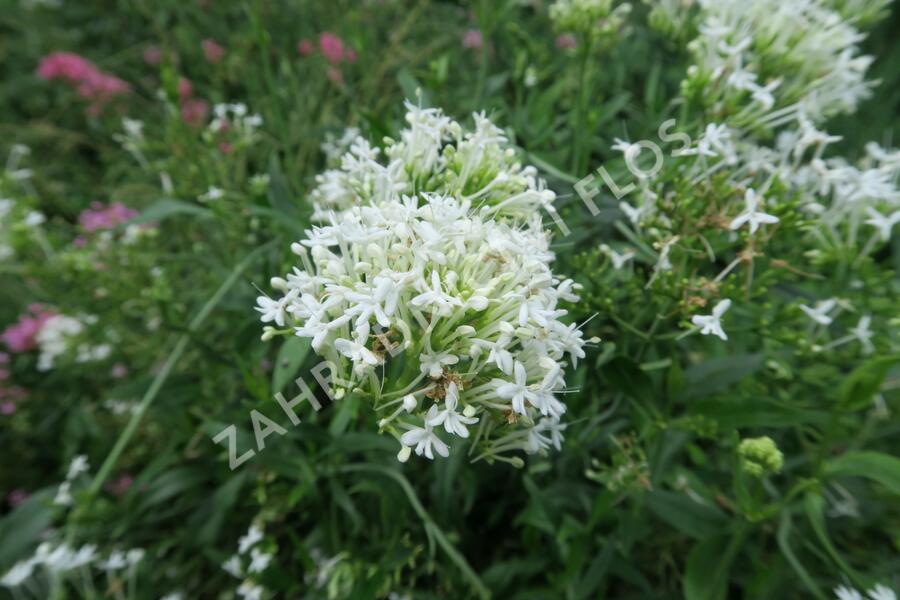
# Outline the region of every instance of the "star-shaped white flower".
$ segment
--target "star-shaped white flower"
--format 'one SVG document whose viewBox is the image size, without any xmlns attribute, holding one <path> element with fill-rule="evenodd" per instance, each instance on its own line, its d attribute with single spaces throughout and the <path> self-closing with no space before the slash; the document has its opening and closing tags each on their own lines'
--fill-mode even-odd
<svg viewBox="0 0 900 600">
<path fill-rule="evenodd" d="M 241 578 L 243 574 L 241 562 L 239 556 L 235 554 L 233 555 L 222 564 L 222 569 L 235 578 Z"/>
<path fill-rule="evenodd" d="M 836 298 L 823 301 L 817 302 L 814 308 L 806 305 L 800 305 L 800 309 L 805 313 L 813 320 L 817 323 L 823 325 L 830 325 L 833 319 L 828 314 L 837 304 Z"/>
<path fill-rule="evenodd" d="M 723 299 L 717 303 L 713 310 L 711 315 L 696 315 L 692 317 L 692 323 L 699 328 L 702 335 L 714 334 L 723 340 L 728 340 L 727 336 L 722 327 L 721 322 L 721 318 L 731 305 L 730 299 Z"/>
<path fill-rule="evenodd" d="M 239 554 L 244 554 L 253 546 L 263 539 L 263 533 L 261 529 L 255 525 L 251 525 L 246 535 L 241 537 L 239 540 L 239 545 L 238 550 Z"/>
<path fill-rule="evenodd" d="M 451 382 L 447 389 L 445 400 L 445 406 L 444 410 L 439 410 L 437 405 L 433 405 L 429 410 L 425 419 L 426 424 L 436 428 L 442 424 L 447 432 L 465 438 L 469 437 L 469 432 L 465 425 L 470 425 L 478 422 L 478 418 L 466 416 L 456 412 L 458 401 L 458 387 L 455 382 Z"/>
<path fill-rule="evenodd" d="M 746 206 L 745 210 L 732 221 L 729 226 L 731 230 L 737 230 L 745 224 L 749 224 L 750 232 L 752 234 L 756 232 L 761 224 L 772 224 L 780 222 L 778 218 L 763 212 L 759 210 L 762 198 L 757 197 L 756 192 L 752 189 L 746 189 L 744 201 Z"/>
<path fill-rule="evenodd" d="M 497 395 L 501 398 L 511 400 L 512 407 L 515 412 L 524 415 L 526 414 L 525 405 L 526 400 L 530 400 L 532 393 L 529 389 L 527 383 L 527 373 L 525 367 L 520 362 L 516 361 L 514 365 L 514 382 L 498 380 L 500 382 L 496 389 Z"/>
<path fill-rule="evenodd" d="M 871 354 L 874 350 L 874 346 L 871 341 L 873 334 L 870 328 L 871 322 L 871 317 L 868 315 L 864 315 L 860 319 L 856 327 L 850 329 L 850 334 L 860 342 L 863 347 L 863 354 Z"/>
<path fill-rule="evenodd" d="M 73 458 L 70 464 L 67 474 L 66 479 L 71 480 L 75 478 L 82 473 L 87 472 L 89 468 L 88 460 L 85 455 L 78 455 Z"/>
<path fill-rule="evenodd" d="M 272 558 L 272 554 L 263 552 L 256 548 L 251 549 L 251 562 L 248 568 L 248 573 L 259 573 L 265 571 L 269 564 Z"/>
<path fill-rule="evenodd" d="M 334 344 L 335 349 L 345 356 L 351 359 L 355 365 L 377 365 L 379 361 L 376 355 L 363 345 L 355 341 L 344 339 L 337 339 Z"/>
<path fill-rule="evenodd" d="M 261 296 L 257 297 L 257 302 L 258 306 L 254 308 L 261 314 L 261 322 L 266 323 L 274 321 L 280 327 L 284 327 L 286 315 L 291 304 L 296 300 L 300 293 L 299 289 L 292 289 L 284 296 L 278 300 L 274 300 L 266 296 Z"/>
<path fill-rule="evenodd" d="M 453 365 L 459 363 L 459 357 L 446 351 L 440 352 L 423 352 L 420 356 L 420 370 L 422 374 L 426 374 L 435 379 L 440 378 L 443 372 L 444 365 Z"/>
<path fill-rule="evenodd" d="M 864 222 L 876 228 L 882 241 L 888 241 L 891 237 L 891 232 L 894 226 L 900 222 L 900 211 L 896 211 L 888 216 L 883 215 L 872 207 L 868 207 L 867 212 L 870 218 Z"/>
<path fill-rule="evenodd" d="M 429 459 L 434 459 L 432 447 L 437 453 L 445 458 L 449 456 L 449 448 L 433 431 L 433 427 L 426 423 L 424 427 L 413 427 L 402 435 L 400 439 L 401 443 L 406 447 L 416 446 L 414 450 L 417 455 L 421 456 L 423 455 Z"/>
</svg>

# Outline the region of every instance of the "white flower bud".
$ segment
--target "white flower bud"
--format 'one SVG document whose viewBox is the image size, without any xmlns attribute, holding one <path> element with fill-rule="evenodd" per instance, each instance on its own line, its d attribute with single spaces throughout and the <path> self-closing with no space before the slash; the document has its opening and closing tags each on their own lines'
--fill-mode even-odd
<svg viewBox="0 0 900 600">
<path fill-rule="evenodd" d="M 410 457 L 411 453 L 411 448 L 408 446 L 403 446 L 396 456 L 399 462 L 403 463 L 407 462 Z"/>
<path fill-rule="evenodd" d="M 404 397 L 402 402 L 404 410 L 411 413 L 419 405 L 414 395 L 409 394 Z"/>
</svg>

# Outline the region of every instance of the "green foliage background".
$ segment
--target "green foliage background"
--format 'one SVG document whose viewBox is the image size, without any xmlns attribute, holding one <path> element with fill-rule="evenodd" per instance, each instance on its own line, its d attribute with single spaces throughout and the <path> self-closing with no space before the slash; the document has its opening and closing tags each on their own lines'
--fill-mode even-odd
<svg viewBox="0 0 900 600">
<path fill-rule="evenodd" d="M 263 522 L 276 559 L 263 581 L 279 597 L 386 598 L 391 591 L 423 598 L 775 598 L 826 597 L 840 583 L 896 582 L 900 566 L 898 419 L 873 419 L 870 400 L 880 389 L 892 414 L 899 412 L 897 355 L 878 354 L 864 362 L 848 351 L 814 356 L 803 336 L 765 328 L 780 319 L 778 299 L 794 292 L 775 288 L 728 344 L 686 342 L 656 333 L 656 321 L 679 299 L 656 296 L 636 305 L 644 280 L 620 283 L 600 275 L 599 242 L 620 239 L 615 200 L 608 193 L 593 219 L 572 190 L 573 182 L 614 159 L 613 137 L 654 138 L 658 124 L 683 110 L 674 103 L 688 60 L 683 50 L 645 26 L 643 5 L 636 6 L 631 32 L 613 47 L 560 51 L 541 2 L 211 1 L 80 2 L 33 9 L 8 1 L 0 14 L 0 157 L 16 142 L 30 147 L 31 186 L 22 197 L 46 215 L 50 245 L 66 246 L 78 214 L 93 200 L 125 202 L 159 225 L 157 233 L 134 248 L 114 252 L 100 271 L 76 253 L 32 254 L 0 267 L 0 324 L 12 323 L 30 301 L 52 304 L 69 314 L 92 313 L 120 337 L 114 358 L 128 367 L 129 377 L 114 381 L 106 370 L 70 367 L 29 378 L 30 399 L 0 427 L 0 491 L 29 490 L 32 498 L 18 509 L 0 506 L 0 573 L 31 552 L 47 526 L 64 527 L 69 540 L 149 550 L 136 598 L 156 598 L 177 589 L 194 598 L 230 597 L 238 582 L 219 568 L 254 518 Z M 566 397 L 572 419 L 563 453 L 529 460 L 524 468 L 468 463 L 462 451 L 445 460 L 397 464 L 395 442 L 377 434 L 373 418 L 352 397 L 308 417 L 235 472 L 229 471 L 225 449 L 210 439 L 230 422 L 239 426 L 241 449 L 252 447 L 249 411 L 280 414 L 272 396 L 317 362 L 301 341 L 265 345 L 253 306 L 257 290 L 290 265 L 289 243 L 303 236 L 312 209 L 304 199 L 325 162 L 318 147 L 326 135 L 354 125 L 375 141 L 402 126 L 402 101 L 420 90 L 422 104 L 439 106 L 458 119 L 482 109 L 501 125 L 562 198 L 557 204 L 573 234 L 557 239 L 558 269 L 585 284 L 584 302 L 570 310 L 603 340 L 573 377 L 580 392 Z M 75 95 L 34 75 L 42 56 L 58 50 L 78 52 L 135 86 L 124 113 L 145 122 L 147 170 L 111 137 L 122 129 L 119 113 L 88 118 Z M 869 139 L 895 145 L 900 135 L 900 11 L 896 6 L 862 45 L 877 58 L 870 74 L 882 82 L 858 114 L 835 120 L 843 154 L 855 156 Z M 177 116 L 178 77 L 190 78 L 196 95 L 212 102 L 242 101 L 265 119 L 260 139 L 225 156 Z M 120 498 L 104 489 L 99 477 L 68 515 L 48 504 L 73 455 L 89 455 L 94 476 L 134 475 L 135 484 Z M 321 57 L 299 58 L 296 41 L 333 30 L 359 52 L 358 62 L 345 66 L 341 86 L 329 81 Z M 770 435 L 785 454 L 784 471 L 759 482 L 742 474 L 735 449 L 741 438 Z M 884 295 L 870 300 L 883 313 L 896 316 L 900 246 L 896 237 L 866 277 L 881 279 Z M 108 399 L 143 401 L 147 408 L 114 464 L 101 469 L 130 420 L 103 408 Z M 313 547 L 343 559 L 322 588 L 309 584 Z M 829 517 L 828 502 L 838 482 L 861 506 L 858 518 Z M 218 65 L 205 62 L 199 42 L 212 37 L 227 49 Z M 143 63 L 146 45 L 158 44 L 168 56 L 158 68 Z M 212 185 L 229 191 L 224 201 L 202 205 L 195 200 Z M 470 27 L 484 33 L 484 49 L 465 49 L 460 42 Z M 158 173 L 167 172 L 175 188 L 168 196 L 161 191 Z M 250 177 L 267 173 L 266 188 L 253 188 Z"/>
</svg>

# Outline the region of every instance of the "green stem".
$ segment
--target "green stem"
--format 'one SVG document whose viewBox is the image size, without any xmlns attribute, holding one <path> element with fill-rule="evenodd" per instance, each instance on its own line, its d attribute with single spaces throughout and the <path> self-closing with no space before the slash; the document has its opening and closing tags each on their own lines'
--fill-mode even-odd
<svg viewBox="0 0 900 600">
<path fill-rule="evenodd" d="M 491 597 L 490 592 L 469 564 L 449 540 L 427 512 L 407 479 L 395 470 L 381 465 L 363 463 L 347 465 L 338 468 L 337 471 L 347 473 L 365 471 L 382 474 L 392 479 L 402 488 L 414 510 L 423 522 L 426 531 L 433 535 L 441 547 L 456 565 L 475 590 L 480 598 L 487 599 Z"/>
<path fill-rule="evenodd" d="M 243 270 L 260 254 L 275 242 L 273 240 L 250 253 L 234 268 L 229 276 L 191 321 L 186 332 L 179 337 L 178 341 L 142 398 L 140 403 L 97 473 L 87 491 L 87 502 L 96 495 L 114 467 L 137 428 L 147 410 L 169 376 L 174 366 L 180 359 L 193 333 L 197 331 L 201 325 L 238 279 Z"/>
</svg>

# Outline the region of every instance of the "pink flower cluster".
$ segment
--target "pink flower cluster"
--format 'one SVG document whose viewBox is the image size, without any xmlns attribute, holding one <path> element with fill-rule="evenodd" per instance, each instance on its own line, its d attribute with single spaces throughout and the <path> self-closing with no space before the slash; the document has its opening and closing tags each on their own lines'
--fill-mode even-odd
<svg viewBox="0 0 900 600">
<path fill-rule="evenodd" d="M 484 44 L 483 36 L 480 30 L 474 29 L 468 29 L 465 34 L 462 41 L 462 46 L 467 49 L 480 50 Z"/>
<path fill-rule="evenodd" d="M 110 229 L 135 217 L 140 213 L 137 210 L 130 208 L 119 202 L 115 202 L 108 205 L 96 201 L 91 203 L 90 208 L 86 209 L 79 214 L 79 224 L 84 231 L 89 233 L 100 230 Z"/>
<path fill-rule="evenodd" d="M 30 350 L 36 347 L 36 337 L 48 319 L 55 314 L 39 304 L 30 304 L 25 315 L 21 315 L 16 323 L 8 327 L 0 334 L 0 338 L 10 351 L 18 353 Z"/>
<path fill-rule="evenodd" d="M 56 52 L 43 58 L 38 68 L 37 75 L 48 81 L 61 80 L 73 87 L 79 95 L 90 102 L 89 111 L 93 114 L 99 114 L 108 103 L 118 97 L 130 93 L 131 89 L 129 84 L 118 78 L 100 71 L 93 63 L 82 57 L 72 53 Z"/>
<path fill-rule="evenodd" d="M 357 59 L 357 52 L 349 46 L 338 36 L 330 32 L 322 32 L 319 37 L 318 44 L 319 51 L 330 65 L 326 73 L 327 77 L 336 83 L 342 83 L 343 75 L 338 65 L 344 62 L 353 64 Z M 302 56 L 309 56 L 315 52 L 316 48 L 315 44 L 309 39 L 301 39 L 297 45 L 298 53 Z"/>
<path fill-rule="evenodd" d="M 206 120 L 209 108 L 207 101 L 193 96 L 193 87 L 190 80 L 182 77 L 179 81 L 178 90 L 182 119 L 188 124 L 194 126 L 202 125 Z"/>
<path fill-rule="evenodd" d="M 225 49 L 212 39 L 203 39 L 201 44 L 206 60 L 210 63 L 215 64 L 221 61 L 225 54 Z"/>
</svg>

